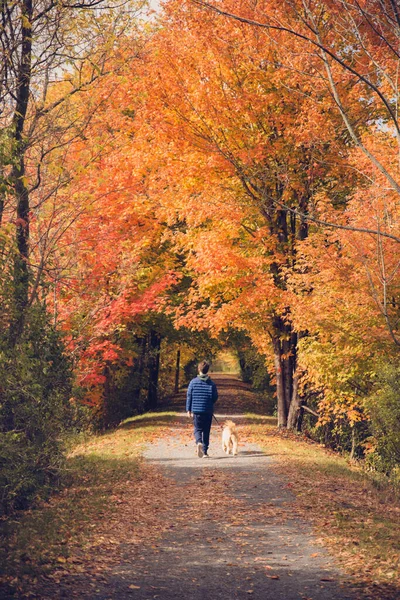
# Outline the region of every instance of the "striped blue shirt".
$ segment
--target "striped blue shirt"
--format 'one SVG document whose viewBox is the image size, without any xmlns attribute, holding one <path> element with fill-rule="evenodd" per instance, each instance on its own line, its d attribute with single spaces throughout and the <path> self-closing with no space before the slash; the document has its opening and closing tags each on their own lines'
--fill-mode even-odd
<svg viewBox="0 0 400 600">
<path fill-rule="evenodd" d="M 190 381 L 187 392 L 186 410 L 195 413 L 200 413 L 213 414 L 213 407 L 218 398 L 217 388 L 214 382 L 210 378 L 204 379 L 197 377 Z"/>
</svg>

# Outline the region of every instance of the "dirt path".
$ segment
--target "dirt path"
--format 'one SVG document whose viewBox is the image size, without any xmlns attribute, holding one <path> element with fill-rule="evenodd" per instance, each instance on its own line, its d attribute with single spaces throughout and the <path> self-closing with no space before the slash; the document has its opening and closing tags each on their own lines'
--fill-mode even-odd
<svg viewBox="0 0 400 600">
<path fill-rule="evenodd" d="M 162 473 L 164 494 L 158 491 L 160 510 L 157 516 L 163 520 L 162 535 L 155 536 L 151 533 L 152 525 L 148 524 L 149 537 L 140 543 L 130 544 L 129 527 L 135 532 L 135 523 L 125 523 L 128 535 L 119 540 L 118 559 L 103 557 L 102 564 L 106 565 L 93 584 L 83 575 L 68 576 L 56 585 L 50 584 L 34 595 L 35 599 L 74 598 L 108 600 L 140 599 L 237 600 L 252 598 L 267 600 L 353 600 L 359 596 L 334 565 L 327 553 L 314 537 L 310 526 L 296 513 L 296 500 L 285 480 L 274 471 L 274 456 L 247 441 L 242 436 L 237 457 L 226 457 L 220 446 L 220 432 L 216 426 L 212 431 L 209 460 L 195 457 L 191 426 L 183 413 L 171 427 L 168 437 L 148 445 L 145 453 L 146 469 Z M 216 416 L 220 420 L 234 412 L 240 435 L 245 418 L 243 413 L 254 398 L 249 389 L 232 379 L 219 380 L 220 400 Z"/>
<path fill-rule="evenodd" d="M 170 442 L 163 441 L 149 448 L 146 453 L 147 459 L 161 467 L 181 490 L 183 500 L 189 493 L 197 498 L 198 502 L 211 506 L 209 512 L 199 508 L 200 520 L 191 521 L 190 514 L 187 523 L 167 535 L 161 540 L 156 553 L 146 557 L 145 564 L 149 574 L 137 574 L 136 583 L 140 588 L 134 596 L 138 598 L 165 598 L 217 599 L 268 598 L 276 600 L 331 600 L 353 598 L 351 592 L 340 584 L 340 574 L 330 563 L 328 556 L 316 543 L 307 524 L 291 516 L 295 500 L 283 481 L 270 469 L 274 457 L 263 454 L 255 445 L 243 444 L 237 458 L 226 457 L 214 442 L 213 459 L 194 458 L 192 445 L 183 446 L 177 433 Z M 215 483 L 222 483 L 224 488 L 220 499 L 223 506 L 214 514 L 213 500 L 208 497 L 209 493 L 217 495 L 222 492 Z M 184 500 L 181 511 L 185 511 Z"/>
</svg>

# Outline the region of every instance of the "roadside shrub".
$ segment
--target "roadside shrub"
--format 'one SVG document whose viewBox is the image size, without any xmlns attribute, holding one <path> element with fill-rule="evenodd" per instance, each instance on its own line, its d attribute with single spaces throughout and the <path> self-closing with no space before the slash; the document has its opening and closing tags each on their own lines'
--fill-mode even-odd
<svg viewBox="0 0 400 600">
<path fill-rule="evenodd" d="M 0 484 L 1 491 L 0 502 L 0 514 L 8 513 L 14 509 L 25 508 L 37 495 L 46 493 L 47 487 L 59 477 L 63 456 L 63 433 L 72 426 L 72 413 L 69 403 L 71 392 L 71 369 L 63 351 L 63 345 L 59 334 L 50 326 L 45 311 L 40 308 L 34 308 L 29 315 L 23 335 L 16 346 L 10 348 L 5 334 L 0 341 Z"/>
<path fill-rule="evenodd" d="M 373 394 L 367 399 L 366 404 L 371 422 L 371 428 L 375 445 L 374 451 L 367 456 L 367 461 L 370 466 L 389 475 L 398 471 L 400 464 L 400 365 L 386 364 L 379 368 Z"/>
<path fill-rule="evenodd" d="M 365 452 L 365 441 L 370 435 L 370 429 L 369 422 L 364 419 L 357 422 L 351 426 L 348 420 L 344 418 L 343 419 L 331 420 L 321 425 L 317 425 L 315 416 L 306 414 L 303 423 L 303 430 L 306 435 L 319 443 L 323 444 L 327 447 L 344 454 L 348 454 L 352 459 L 363 459 Z M 314 408 L 317 410 L 318 406 Z"/>
</svg>

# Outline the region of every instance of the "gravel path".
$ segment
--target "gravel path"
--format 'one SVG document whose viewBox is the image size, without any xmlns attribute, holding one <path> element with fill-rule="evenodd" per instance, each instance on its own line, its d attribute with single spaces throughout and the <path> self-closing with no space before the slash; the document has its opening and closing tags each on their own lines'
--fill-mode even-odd
<svg viewBox="0 0 400 600">
<path fill-rule="evenodd" d="M 226 495 L 223 515 L 217 522 L 211 514 L 193 522 L 188 521 L 162 538 L 155 551 L 146 556 L 134 577 L 137 588 L 132 589 L 135 598 L 145 599 L 156 598 L 167 600 L 178 598 L 197 600 L 242 599 L 251 597 L 266 600 L 343 600 L 357 597 L 340 582 L 340 574 L 330 563 L 328 555 L 316 542 L 307 524 L 290 516 L 295 500 L 283 480 L 271 470 L 273 457 L 263 453 L 256 445 L 243 445 L 237 457 L 226 457 L 219 448 L 214 430 L 210 449 L 214 451 L 211 459 L 199 459 L 194 454 L 194 446 L 181 438 L 177 430 L 168 443 L 164 440 L 147 448 L 145 456 L 151 462 L 162 468 L 165 475 L 173 480 L 173 484 L 182 488 L 182 497 L 189 489 L 194 496 L 203 484 L 212 492 L 213 480 L 220 474 L 224 476 Z M 114 577 L 123 576 L 132 580 L 132 567 L 128 564 L 121 567 Z"/>
<path fill-rule="evenodd" d="M 274 456 L 254 445 L 240 440 L 238 457 L 227 457 L 222 451 L 218 426 L 212 429 L 209 459 L 197 458 L 190 422 L 183 413 L 171 427 L 167 437 L 148 445 L 144 455 L 149 469 L 160 470 L 165 479 L 165 498 L 160 498 L 159 514 L 168 516 L 161 537 L 151 537 L 133 550 L 128 542 L 120 541 L 120 560 L 109 560 L 94 582 L 83 575 L 66 578 L 58 588 L 48 585 L 46 591 L 33 597 L 49 599 L 72 598 L 106 600 L 151 600 L 243 600 L 249 598 L 260 600 L 354 600 L 360 596 L 344 578 L 313 534 L 310 525 L 296 513 L 296 499 L 290 490 L 290 486 L 273 468 Z M 220 412 L 216 417 L 221 421 L 228 415 L 236 421 L 240 435 L 246 407 L 241 407 L 234 381 L 220 381 Z M 252 393 L 244 386 L 239 395 L 248 403 Z M 127 529 L 135 530 L 135 523 L 126 523 Z"/>
</svg>

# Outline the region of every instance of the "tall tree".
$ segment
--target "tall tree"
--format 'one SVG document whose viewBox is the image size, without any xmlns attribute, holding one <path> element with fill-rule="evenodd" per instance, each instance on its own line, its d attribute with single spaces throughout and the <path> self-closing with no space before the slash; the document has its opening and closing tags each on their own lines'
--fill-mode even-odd
<svg viewBox="0 0 400 600">
<path fill-rule="evenodd" d="M 59 145 L 59 139 L 53 140 L 54 128 L 48 127 L 68 98 L 80 91 L 85 90 L 102 75 L 116 39 L 127 27 L 126 12 L 113 9 L 113 4 L 102 0 L 85 0 L 81 2 L 59 2 L 36 0 L 22 0 L 17 2 L 2 1 L 0 37 L 1 50 L 0 85 L 1 122 L 8 155 L 1 169 L 3 180 L 6 185 L 6 193 L 1 200 L 1 217 L 5 210 L 15 214 L 16 242 L 17 251 L 14 263 L 14 304 L 10 327 L 10 340 L 14 345 L 23 331 L 26 310 L 29 302 L 29 283 L 31 272 L 29 261 L 30 241 L 30 222 L 32 217 L 31 194 L 41 185 L 43 161 L 50 152 Z M 63 75 L 70 84 L 63 94 L 51 99 L 53 81 Z M 34 147 L 41 148 L 35 157 L 32 151 Z M 64 120 L 64 129 L 73 127 Z M 78 134 L 75 122 L 74 135 Z"/>
</svg>

